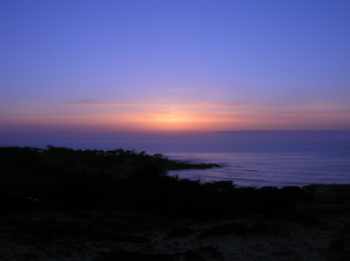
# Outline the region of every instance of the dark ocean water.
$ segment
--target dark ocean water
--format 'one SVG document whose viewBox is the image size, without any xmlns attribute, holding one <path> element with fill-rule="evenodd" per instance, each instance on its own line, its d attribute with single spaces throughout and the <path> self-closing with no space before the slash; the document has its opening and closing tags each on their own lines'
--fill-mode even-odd
<svg viewBox="0 0 350 261">
<path fill-rule="evenodd" d="M 285 186 L 290 185 L 350 183 L 350 131 L 243 131 L 239 132 L 229 132 L 173 134 L 117 134 L 113 133 L 103 134 L 42 133 L 41 135 L 30 134 L 17 136 L 13 133 L 0 137 L 0 145 L 42 146 L 51 145 L 78 148 L 86 148 L 109 149 L 121 147 L 127 149 L 144 150 L 151 153 L 163 153 L 169 157 L 184 160 L 203 162 L 214 162 L 224 164 L 223 168 L 204 170 L 191 170 L 171 172 L 168 174 L 186 178 L 204 181 L 223 180 L 229 180 L 241 186 Z"/>
<path fill-rule="evenodd" d="M 193 180 L 198 180 L 205 182 L 224 180 L 229 180 L 240 186 L 288 186 L 295 185 L 300 186 L 308 184 L 332 184 L 336 183 L 345 184 L 350 184 L 350 156 L 345 157 L 325 156 L 315 153 L 303 152 L 305 153 L 290 153 L 286 152 L 282 153 L 267 153 L 261 152 L 257 153 L 241 152 L 232 152 L 230 153 L 177 153 L 169 154 L 169 157 L 184 160 L 191 160 L 195 162 L 217 162 L 223 164 L 224 168 L 218 168 L 206 170 L 195 170 L 173 171 L 169 173 L 170 175 Z"/>
<path fill-rule="evenodd" d="M 172 158 L 197 162 L 215 162 L 223 164 L 224 168 L 219 168 L 207 170 L 190 170 L 169 172 L 170 175 L 205 182 L 224 180 L 229 180 L 240 186 L 288 186 L 295 185 L 300 186 L 310 184 L 341 184 L 350 183 L 350 132 L 341 132 L 325 131 L 321 132 L 260 132 L 226 133 L 218 135 L 218 144 L 213 143 L 212 137 L 202 138 L 203 146 L 208 143 L 213 147 L 206 152 L 202 151 L 196 152 L 192 151 L 184 152 L 168 153 L 167 155 Z"/>
</svg>

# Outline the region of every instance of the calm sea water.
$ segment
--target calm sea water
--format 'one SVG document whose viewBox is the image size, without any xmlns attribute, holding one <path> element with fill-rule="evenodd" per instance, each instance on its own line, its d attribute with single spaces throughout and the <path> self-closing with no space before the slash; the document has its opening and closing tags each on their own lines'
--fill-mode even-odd
<svg viewBox="0 0 350 261">
<path fill-rule="evenodd" d="M 168 175 L 176 175 L 183 178 L 205 181 L 224 180 L 229 180 L 241 186 L 279 186 L 330 183 L 350 183 L 350 131 L 252 131 L 230 132 L 174 134 L 150 134 L 106 133 L 102 134 L 92 133 L 71 133 L 67 132 L 37 133 L 23 132 L 17 133 L 13 132 L 0 134 L 0 146 L 43 146 L 50 145 L 80 148 L 112 149 L 121 147 L 127 149 L 144 150 L 151 153 L 163 153 L 172 158 L 200 162 L 212 162 L 224 164 L 223 168 L 204 170 L 191 170 L 171 172 Z"/>
<path fill-rule="evenodd" d="M 169 157 L 182 160 L 189 160 L 195 162 L 217 162 L 223 164 L 224 168 L 218 168 L 206 170 L 193 170 L 173 171 L 168 174 L 170 175 L 193 180 L 199 180 L 203 182 L 218 181 L 224 180 L 231 181 L 240 186 L 254 186 L 258 187 L 265 186 L 286 186 L 295 185 L 300 186 L 308 184 L 321 184 L 346 183 L 350 184 L 350 156 L 345 157 L 323 156 L 319 154 L 306 152 L 302 153 L 265 153 L 234 152 L 230 153 L 170 153 Z"/>
<path fill-rule="evenodd" d="M 241 133 L 225 134 L 224 137 L 218 138 L 221 143 L 223 152 L 218 151 L 214 152 L 179 152 L 166 154 L 171 158 L 196 162 L 214 162 L 222 164 L 224 168 L 218 168 L 206 170 L 195 170 L 173 171 L 168 174 L 170 175 L 193 180 L 199 180 L 203 182 L 218 181 L 222 180 L 231 181 L 240 186 L 254 186 L 258 187 L 265 186 L 300 186 L 310 184 L 350 184 L 350 137 L 349 133 L 343 132 L 305 132 L 303 133 L 290 132 L 286 133 Z M 207 140 L 201 141 L 205 144 Z"/>
</svg>

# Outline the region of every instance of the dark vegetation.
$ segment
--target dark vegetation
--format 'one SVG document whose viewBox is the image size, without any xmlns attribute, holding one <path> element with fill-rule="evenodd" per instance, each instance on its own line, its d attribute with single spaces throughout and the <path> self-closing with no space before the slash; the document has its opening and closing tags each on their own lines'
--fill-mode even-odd
<svg viewBox="0 0 350 261">
<path fill-rule="evenodd" d="M 46 257 L 59 256 L 71 256 L 74 251 L 80 256 L 73 260 L 83 260 L 81 249 L 88 249 L 97 261 L 120 260 L 231 260 L 246 255 L 252 255 L 250 260 L 258 260 L 262 257 L 256 244 L 251 249 L 248 243 L 255 242 L 256 238 L 264 239 L 263 253 L 274 260 L 307 260 L 299 257 L 301 251 L 310 258 L 314 255 L 327 258 L 321 260 L 349 260 L 350 190 L 348 185 L 340 185 L 273 188 L 240 188 L 229 182 L 202 183 L 166 176 L 168 170 L 195 168 L 199 169 L 221 167 L 216 164 L 198 164 L 171 160 L 159 154 L 151 155 L 141 152 L 118 150 L 105 151 L 93 150 L 75 150 L 64 148 L 50 147 L 43 149 L 10 147 L 12 148 L 0 148 L 0 201 L 2 214 L 0 218 L 0 243 L 5 244 L 12 241 L 21 246 L 24 244 L 36 250 L 32 253 L 26 250 L 22 259 L 18 253 L 10 254 L 0 248 L 0 255 L 6 252 L 8 259 L 2 260 L 46 260 Z M 241 240 L 249 239 L 237 255 L 226 248 L 225 241 L 230 242 L 232 236 Z M 64 253 L 51 253 L 41 256 L 45 251 L 33 246 L 55 242 L 55 249 L 61 249 Z M 296 241 L 296 249 L 292 249 L 287 245 L 278 248 L 279 243 L 270 250 L 269 243 Z M 85 244 L 101 244 L 101 249 L 110 249 L 101 253 Z M 309 231 L 311 248 L 306 248 L 307 235 L 305 231 Z M 182 247 L 178 245 L 185 240 L 190 247 Z M 320 235 L 315 242 L 315 230 Z"/>
<path fill-rule="evenodd" d="M 83 209 L 100 207 L 109 208 L 139 208 L 143 206 L 151 210 L 155 208 L 163 208 L 172 193 L 179 189 L 183 192 L 200 187 L 199 183 L 180 181 L 165 175 L 168 170 L 174 170 L 194 168 L 199 169 L 220 167 L 216 164 L 201 164 L 170 160 L 161 154 L 149 155 L 143 152 L 126 151 L 121 149 L 108 151 L 88 150 L 74 150 L 65 148 L 49 147 L 45 149 L 9 147 L 11 148 L 0 148 L 0 163 L 2 167 L 1 182 L 2 203 L 4 207 L 12 208 L 29 207 L 54 208 L 58 207 Z M 173 194 L 180 199 L 182 195 Z"/>
<path fill-rule="evenodd" d="M 10 148 L 0 148 L 0 162 L 2 170 L 1 179 L 1 198 L 3 209 L 19 209 L 23 208 L 46 209 L 121 209 L 152 212 L 173 215 L 209 217 L 237 216 L 249 213 L 259 213 L 276 217 L 283 215 L 290 217 L 296 214 L 296 209 L 318 197 L 319 186 L 277 188 L 273 187 L 253 188 L 237 188 L 230 182 L 199 183 L 195 181 L 183 180 L 165 175 L 168 170 L 195 168 L 202 169 L 206 168 L 221 167 L 216 164 L 202 164 L 171 160 L 160 154 L 149 155 L 144 152 L 137 152 L 118 149 L 109 151 L 91 150 L 74 150 L 65 148 L 51 147 L 44 149 L 8 147 Z M 338 186 L 336 199 L 348 196 L 346 187 Z M 321 195 L 331 201 L 332 196 L 327 194 L 327 190 Z"/>
<path fill-rule="evenodd" d="M 216 164 L 198 164 L 171 160 L 159 154 L 149 155 L 143 152 L 139 153 L 133 151 L 117 150 L 104 151 L 92 150 L 74 150 L 65 148 L 50 147 L 46 149 L 24 148 L 0 148 L 0 161 L 3 171 L 1 177 L 2 204 L 4 208 L 40 208 L 93 209 L 97 208 L 118 209 L 158 212 L 163 214 L 211 217 L 212 216 L 235 216 L 250 212 L 255 213 L 259 212 L 274 216 L 291 213 L 298 202 L 311 200 L 311 195 L 308 190 L 295 187 L 289 187 L 281 189 L 267 187 L 262 189 L 246 188 L 237 188 L 230 182 L 220 182 L 201 184 L 195 181 L 181 180 L 165 175 L 168 170 L 192 168 L 205 168 L 220 167 Z"/>
</svg>

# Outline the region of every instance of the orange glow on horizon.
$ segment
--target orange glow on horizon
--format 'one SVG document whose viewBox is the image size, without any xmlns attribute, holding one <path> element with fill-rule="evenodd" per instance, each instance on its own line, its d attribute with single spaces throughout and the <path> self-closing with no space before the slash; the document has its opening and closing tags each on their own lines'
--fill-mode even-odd
<svg viewBox="0 0 350 261">
<path fill-rule="evenodd" d="M 276 111 L 272 108 L 262 106 L 242 105 L 222 103 L 171 103 L 167 104 L 155 103 L 140 103 L 120 104 L 116 103 L 80 104 L 65 105 L 60 107 L 50 107 L 46 110 L 40 107 L 30 113 L 24 112 L 13 117 L 4 118 L 0 124 L 11 126 L 28 126 L 40 128 L 78 129 L 96 131 L 119 131 L 154 132 L 209 131 L 257 129 L 306 129 L 311 128 L 326 129 L 332 124 L 339 122 L 349 122 L 349 114 L 339 108 L 316 105 L 302 108 L 284 108 L 284 110 Z"/>
<path fill-rule="evenodd" d="M 149 124 L 154 126 L 157 129 L 169 129 L 171 130 L 186 129 L 190 128 L 196 120 L 193 116 L 188 113 L 170 113 L 168 114 L 157 114 L 152 117 L 150 117 L 150 121 Z"/>
<path fill-rule="evenodd" d="M 146 112 L 133 115 L 130 115 L 123 120 L 128 126 L 134 126 L 140 129 L 140 128 L 147 131 L 207 131 L 231 128 L 233 128 L 236 119 L 231 114 L 229 115 L 219 114 L 208 111 L 204 108 L 200 112 L 196 112 L 192 110 L 179 108 L 175 110 L 162 112 Z"/>
</svg>

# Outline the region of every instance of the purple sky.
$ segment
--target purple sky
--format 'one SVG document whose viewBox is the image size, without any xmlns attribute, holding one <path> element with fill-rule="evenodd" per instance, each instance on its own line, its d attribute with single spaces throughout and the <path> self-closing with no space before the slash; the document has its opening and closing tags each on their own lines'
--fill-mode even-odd
<svg viewBox="0 0 350 261">
<path fill-rule="evenodd" d="M 154 0 L 83 1 L 1 0 L 0 8 L 0 128 L 7 131 L 40 133 L 44 130 L 56 131 L 87 130 L 92 132 L 107 131 L 178 131 L 264 129 L 350 129 L 350 1 L 346 0 L 263 0 L 219 1 L 181 0 L 174 1 Z"/>
</svg>

